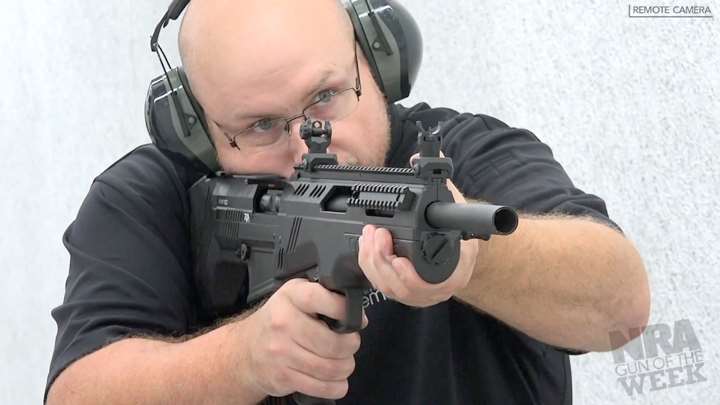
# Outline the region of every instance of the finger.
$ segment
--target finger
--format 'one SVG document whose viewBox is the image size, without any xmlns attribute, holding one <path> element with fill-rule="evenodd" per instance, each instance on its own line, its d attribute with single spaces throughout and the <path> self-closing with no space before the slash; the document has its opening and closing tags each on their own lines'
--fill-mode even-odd
<svg viewBox="0 0 720 405">
<path fill-rule="evenodd" d="M 465 203 L 467 201 L 459 190 L 449 178 L 447 181 L 447 186 L 454 198 L 455 202 L 461 202 Z M 419 157 L 419 153 L 416 153 L 411 156 L 410 161 L 410 167 L 414 167 L 415 162 Z M 445 156 L 441 150 L 440 153 L 440 157 L 444 158 Z"/>
<path fill-rule="evenodd" d="M 323 381 L 307 375 L 301 370 L 291 368 L 287 375 L 283 376 L 282 382 L 287 382 L 290 386 L 295 387 L 295 391 L 314 397 L 330 399 L 340 399 L 347 395 L 349 386 L 347 380 L 339 381 Z"/>
<path fill-rule="evenodd" d="M 375 227 L 371 225 L 366 225 L 363 229 L 361 239 L 359 243 L 358 264 L 361 269 L 373 288 L 382 291 L 384 286 L 374 266 L 372 256 L 373 256 L 373 252 L 375 232 Z"/>
<path fill-rule="evenodd" d="M 458 262 L 454 270 L 448 279 L 439 284 L 441 286 L 454 292 L 466 286 L 470 280 L 475 269 L 476 263 L 478 259 L 479 249 L 479 242 L 475 239 L 471 239 L 469 240 L 460 240 L 460 254 Z"/>
<path fill-rule="evenodd" d="M 308 350 L 320 356 L 330 358 L 342 358 L 353 355 L 359 348 L 360 338 L 358 333 L 340 334 L 332 331 L 325 322 L 318 319 L 316 314 L 321 314 L 336 320 L 345 321 L 347 301 L 344 296 L 327 290 L 318 283 L 309 282 L 302 284 L 298 284 L 297 287 L 286 292 L 292 304 L 298 311 L 295 315 L 296 319 L 284 322 L 283 326 L 290 323 L 293 328 L 291 336 L 296 343 Z"/>
<path fill-rule="evenodd" d="M 466 203 L 466 199 L 465 198 L 459 190 L 449 178 L 446 183 L 448 188 L 453 196 L 455 202 L 460 203 Z"/>
<path fill-rule="evenodd" d="M 321 357 L 306 349 L 298 346 L 293 352 L 293 354 L 288 360 L 288 366 L 293 369 L 301 371 L 304 374 L 316 379 L 323 381 L 341 381 L 345 380 L 351 375 L 355 368 L 355 360 L 352 355 L 339 359 Z"/>
<path fill-rule="evenodd" d="M 403 286 L 412 294 L 401 298 L 407 305 L 418 306 L 422 307 L 445 301 L 450 298 L 452 294 L 445 283 L 435 284 L 428 283 L 420 277 L 412 263 L 407 258 L 399 257 L 393 260 L 392 264 L 398 277 L 402 282 Z M 414 293 L 422 291 L 422 294 Z"/>
<path fill-rule="evenodd" d="M 419 158 L 419 153 L 416 153 L 412 155 L 409 160 L 410 167 L 413 168 L 416 160 Z"/>
<path fill-rule="evenodd" d="M 409 158 L 410 167 L 414 167 L 415 161 L 416 160 L 420 157 L 420 155 L 419 153 L 415 153 Z M 439 156 L 442 158 L 446 157 L 445 156 L 443 152 L 441 151 L 439 151 Z"/>
<path fill-rule="evenodd" d="M 299 325 L 299 330 L 293 334 L 292 338 L 295 343 L 318 356 L 330 359 L 341 359 L 349 357 L 355 354 L 359 349 L 361 342 L 360 336 L 358 332 L 348 333 L 338 333 L 333 331 L 322 321 L 315 319 L 310 319 L 308 323 L 304 322 Z"/>
<path fill-rule="evenodd" d="M 470 263 L 474 265 L 477 260 L 479 251 L 480 242 L 474 238 L 469 240 L 460 240 L 461 246 L 461 253 L 463 253 L 460 259 L 465 259 L 470 261 Z"/>
<path fill-rule="evenodd" d="M 374 251 L 372 257 L 373 266 L 376 270 L 378 277 L 382 278 L 382 284 L 385 290 L 380 290 L 387 295 L 400 300 L 408 296 L 408 289 L 399 277 L 392 265 L 392 261 L 398 257 L 394 253 L 392 237 L 389 231 L 383 228 L 376 229 L 374 240 Z"/>
<path fill-rule="evenodd" d="M 392 235 L 387 229 L 383 228 L 376 228 L 374 235 L 374 244 L 375 250 L 385 261 L 389 263 L 393 258 L 397 257 L 394 253 L 394 249 Z"/>
<path fill-rule="evenodd" d="M 410 290 L 431 289 L 434 285 L 427 282 L 422 279 L 417 272 L 414 266 L 410 260 L 404 257 L 397 257 L 392 260 L 391 264 L 398 279 L 404 286 Z"/>
<path fill-rule="evenodd" d="M 346 298 L 342 295 L 331 291 L 325 288 L 321 284 L 314 282 L 306 282 L 296 284 L 297 287 L 285 289 L 285 292 L 292 304 L 302 312 L 314 316 L 318 314 L 324 315 L 333 319 L 344 320 L 346 316 Z"/>
</svg>

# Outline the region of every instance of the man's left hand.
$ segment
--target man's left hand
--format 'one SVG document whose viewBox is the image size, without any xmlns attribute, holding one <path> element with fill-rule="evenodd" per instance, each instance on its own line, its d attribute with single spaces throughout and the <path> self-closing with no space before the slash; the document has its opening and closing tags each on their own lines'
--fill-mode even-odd
<svg viewBox="0 0 720 405">
<path fill-rule="evenodd" d="M 394 253 L 392 236 L 388 230 L 371 225 L 365 225 L 360 240 L 358 260 L 360 267 L 374 288 L 380 291 L 389 298 L 410 306 L 421 307 L 431 306 L 450 299 L 454 293 L 466 286 L 472 275 L 477 260 L 479 249 L 479 241 L 474 239 L 465 241 L 461 240 L 460 258 L 457 267 L 450 277 L 442 283 L 432 284 L 425 281 L 418 275 L 413 264 L 406 257 L 399 257 Z M 452 182 L 448 180 L 448 187 L 452 193 L 456 203 L 466 203 L 465 199 Z"/>
</svg>

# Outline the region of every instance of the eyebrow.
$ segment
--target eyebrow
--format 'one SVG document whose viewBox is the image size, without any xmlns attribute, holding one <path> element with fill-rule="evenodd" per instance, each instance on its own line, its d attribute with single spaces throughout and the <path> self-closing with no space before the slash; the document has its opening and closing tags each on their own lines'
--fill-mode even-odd
<svg viewBox="0 0 720 405">
<path fill-rule="evenodd" d="M 313 87 L 311 91 L 307 92 L 305 96 L 301 100 L 306 100 L 310 99 L 313 95 L 322 90 L 327 83 L 329 79 L 335 72 L 330 70 L 325 70 L 322 76 L 317 85 Z"/>
<path fill-rule="evenodd" d="M 310 99 L 313 95 L 322 90 L 327 83 L 331 76 L 336 73 L 336 71 L 330 70 L 324 70 L 320 79 L 315 86 L 313 86 L 311 90 L 305 93 L 305 94 L 302 98 L 303 101 Z M 238 121 L 244 121 L 261 119 L 274 116 L 271 114 L 262 114 L 256 115 L 244 116 L 238 117 Z M 226 127 L 222 125 L 218 124 L 222 129 L 226 129 Z M 274 118 L 280 118 L 278 115 Z M 246 128 L 242 128 L 241 130 Z"/>
</svg>

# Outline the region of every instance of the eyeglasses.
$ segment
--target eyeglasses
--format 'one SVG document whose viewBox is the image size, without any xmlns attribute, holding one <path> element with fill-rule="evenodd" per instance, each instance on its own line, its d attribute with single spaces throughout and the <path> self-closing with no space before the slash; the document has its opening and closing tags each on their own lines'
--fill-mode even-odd
<svg viewBox="0 0 720 405">
<path fill-rule="evenodd" d="M 315 95 L 311 104 L 305 107 L 300 114 L 287 118 L 277 118 L 273 119 L 267 118 L 258 121 L 242 131 L 233 133 L 224 132 L 231 146 L 240 150 L 266 147 L 274 145 L 291 133 L 293 122 L 301 118 L 305 120 L 310 119 L 325 121 L 334 121 L 343 119 L 353 113 L 359 103 L 359 98 L 362 93 L 356 46 L 355 48 L 355 60 L 356 80 L 355 87 L 348 88 L 341 90 L 324 90 Z"/>
</svg>

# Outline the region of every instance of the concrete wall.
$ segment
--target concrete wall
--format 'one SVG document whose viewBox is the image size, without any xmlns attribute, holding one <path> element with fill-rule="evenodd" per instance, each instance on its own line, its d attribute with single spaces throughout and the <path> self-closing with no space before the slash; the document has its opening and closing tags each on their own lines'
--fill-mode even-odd
<svg viewBox="0 0 720 405">
<path fill-rule="evenodd" d="M 653 296 L 652 322 L 672 325 L 676 320 L 689 319 L 702 347 L 705 363 L 701 371 L 708 381 L 628 396 L 618 382 L 611 353 L 591 354 L 573 358 L 575 400 L 576 404 L 675 404 L 687 401 L 720 404 L 720 359 L 715 341 L 720 338 L 717 316 L 719 312 L 718 249 L 720 170 L 716 157 L 720 152 L 720 56 L 720 2 L 707 2 L 716 16 L 711 19 L 630 19 L 627 2 L 505 1 L 450 0 L 433 2 L 405 0 L 422 27 L 426 42 L 425 64 L 410 102 L 425 100 L 434 105 L 493 115 L 514 126 L 529 128 L 549 145 L 579 187 L 606 198 L 610 213 L 642 251 L 651 277 Z M 3 265 L 0 323 L 0 404 L 40 403 L 55 332 L 49 311 L 61 301 L 69 258 L 61 243 L 61 234 L 73 218 L 94 176 L 133 146 L 147 142 L 143 118 L 143 101 L 149 79 L 161 71 L 148 46 L 149 33 L 169 2 L 85 1 L 3 1 L 0 16 L 0 132 L 4 155 L 0 162 L 0 261 Z M 173 48 L 177 23 L 162 36 L 167 48 Z"/>
</svg>

